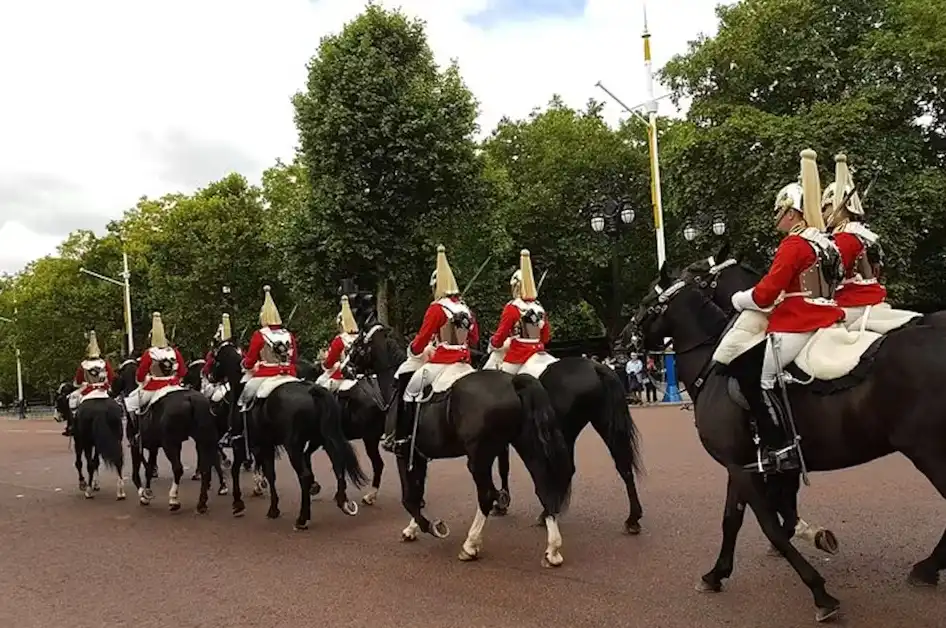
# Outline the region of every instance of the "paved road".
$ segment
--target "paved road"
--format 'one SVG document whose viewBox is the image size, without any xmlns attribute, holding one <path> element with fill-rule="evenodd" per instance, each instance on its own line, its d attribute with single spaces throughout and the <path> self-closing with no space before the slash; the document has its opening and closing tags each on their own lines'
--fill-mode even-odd
<svg viewBox="0 0 946 628">
<path fill-rule="evenodd" d="M 266 501 L 253 499 L 246 518 L 231 519 L 228 498 L 212 497 L 209 516 L 193 515 L 197 484 L 186 480 L 182 492 L 185 509 L 173 515 L 166 510 L 167 462 L 162 458 L 154 505 L 142 509 L 133 498 L 115 503 L 112 476 L 105 475 L 100 496 L 88 502 L 78 494 L 71 456 L 57 424 L 45 421 L 0 421 L 0 626 L 33 627 L 279 627 L 296 625 L 450 627 L 635 627 L 662 628 L 741 627 L 793 628 L 814 624 L 811 596 L 783 560 L 766 556 L 767 545 L 752 516 L 747 518 L 737 551 L 736 572 L 722 595 L 697 594 L 693 585 L 714 561 L 718 549 L 724 475 L 699 447 L 689 413 L 672 407 L 634 410 L 643 436 L 648 473 L 641 482 L 645 530 L 637 538 L 621 534 L 627 507 L 623 488 L 599 439 L 589 431 L 579 440 L 579 471 L 571 510 L 563 524 L 565 566 L 553 571 L 540 565 L 545 533 L 530 526 L 538 506 L 519 460 L 513 462 L 513 503 L 509 517 L 488 520 L 482 560 L 463 564 L 455 558 L 473 515 L 473 487 L 462 460 L 435 463 L 427 491 L 428 512 L 449 521 L 453 536 L 442 542 L 427 536 L 410 545 L 398 541 L 406 522 L 391 462 L 378 504 L 349 519 L 323 495 L 313 506 L 314 520 L 308 532 L 292 532 L 298 490 L 288 466 L 280 467 L 283 519 L 265 520 Z M 844 605 L 845 625 L 860 628 L 930 627 L 946 625 L 946 591 L 909 589 L 904 580 L 912 563 L 928 553 L 946 525 L 945 502 L 903 458 L 892 457 L 858 469 L 817 476 L 801 502 L 806 519 L 831 524 L 841 543 L 841 554 L 833 559 L 805 549 Z M 316 471 L 323 485 L 330 476 L 326 456 L 316 454 Z"/>
</svg>

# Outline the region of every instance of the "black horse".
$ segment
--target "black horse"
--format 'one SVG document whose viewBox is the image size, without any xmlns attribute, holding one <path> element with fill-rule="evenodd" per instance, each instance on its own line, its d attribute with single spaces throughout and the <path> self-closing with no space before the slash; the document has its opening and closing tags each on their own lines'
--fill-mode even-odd
<svg viewBox="0 0 946 628">
<path fill-rule="evenodd" d="M 332 394 L 319 386 L 301 380 L 286 382 L 277 387 L 264 399 L 257 399 L 248 413 L 234 413 L 235 432 L 245 434 L 244 444 L 234 447 L 233 482 L 233 514 L 240 517 L 245 511 L 239 481 L 239 470 L 247 447 L 261 466 L 269 486 L 271 501 L 267 516 L 273 518 L 279 517 L 278 496 L 275 485 L 275 460 L 278 447 L 285 449 L 299 481 L 302 496 L 299 514 L 294 525 L 297 530 L 306 529 L 311 518 L 311 491 L 314 481 L 310 456 L 320 447 L 324 446 L 331 460 L 337 481 L 336 504 L 345 513 L 352 516 L 357 514 L 358 506 L 347 498 L 346 476 L 358 488 L 367 481 L 355 453 L 343 432 L 339 406 Z M 240 378 L 242 356 L 234 345 L 225 342 L 217 351 L 212 371 L 215 381 L 233 381 Z M 237 399 L 236 387 L 230 387 Z"/>
<path fill-rule="evenodd" d="M 854 371 L 839 380 L 790 386 L 789 396 L 809 471 L 827 471 L 859 465 L 897 451 L 906 455 L 946 498 L 946 402 L 935 395 L 916 395 L 917 390 L 935 390 L 946 367 L 946 353 L 940 349 L 946 341 L 946 329 L 919 325 L 887 335 L 880 344 L 871 348 Z M 780 525 L 775 507 L 769 502 L 766 483 L 779 478 L 750 472 L 746 467 L 756 459 L 750 428 L 733 383 L 739 368 L 760 369 L 762 350 L 752 350 L 731 365 L 736 371 L 714 365 L 710 359 L 730 319 L 693 278 L 674 282 L 664 268 L 643 301 L 634 321 L 650 347 L 655 347 L 663 337 L 673 337 L 680 377 L 693 397 L 696 424 L 704 449 L 729 471 L 722 544 L 715 566 L 701 578 L 700 591 L 720 592 L 723 580 L 732 574 L 735 542 L 743 521 L 745 504 L 751 506 L 768 540 L 782 553 L 812 592 L 817 609 L 816 619 L 822 621 L 836 617 L 841 603 L 826 592 L 823 578 L 790 543 L 791 534 Z M 936 585 L 939 571 L 946 568 L 946 531 L 930 555 L 913 566 L 908 581 L 915 585 Z M 729 300 L 731 293 L 719 296 Z"/>
<path fill-rule="evenodd" d="M 625 484 L 630 508 L 624 527 L 628 534 L 639 534 L 642 509 L 635 483 L 634 472 L 641 473 L 638 432 L 631 416 L 620 379 L 611 368 L 583 357 L 565 357 L 549 365 L 539 379 L 548 393 L 562 432 L 573 458 L 575 443 L 582 430 L 590 423 L 608 447 L 618 472 Z M 506 492 L 505 501 L 501 495 L 495 514 L 504 514 L 508 501 L 509 450 L 507 446 L 498 458 L 502 492 Z M 543 512 L 539 517 L 540 524 L 547 513 Z"/>
<path fill-rule="evenodd" d="M 540 502 L 545 510 L 548 542 L 542 562 L 548 566 L 557 566 L 563 563 L 558 516 L 566 508 L 574 469 L 572 460 L 546 391 L 535 378 L 527 375 L 511 376 L 500 371 L 474 371 L 456 381 L 448 391 L 434 394 L 422 407 L 416 428 L 413 468 L 405 456 L 397 456 L 402 489 L 402 503 L 413 518 L 401 535 L 404 541 L 415 541 L 418 530 L 443 539 L 449 535 L 449 528 L 440 520 L 429 521 L 421 511 L 429 460 L 466 456 L 468 468 L 476 485 L 478 502 L 473 523 L 459 554 L 461 560 L 477 559 L 482 548 L 482 532 L 498 494 L 493 482 L 492 467 L 498 455 L 511 444 L 516 449 L 532 476 Z M 366 333 L 360 334 L 351 345 L 349 362 L 357 371 L 388 372 L 391 365 L 403 363 L 405 355 L 398 345 L 388 340 L 389 330 L 376 324 Z M 386 405 L 398 402 L 393 398 L 396 388 L 392 377 L 383 391 Z"/>
<path fill-rule="evenodd" d="M 57 389 L 54 399 L 54 405 L 57 421 L 66 423 L 63 433 L 64 436 L 70 436 L 71 434 L 73 415 L 69 402 L 69 397 L 77 388 L 73 382 L 68 381 L 61 383 Z"/>
<path fill-rule="evenodd" d="M 116 498 L 123 501 L 126 496 L 124 488 L 123 471 L 124 460 L 122 438 L 123 440 L 122 407 L 113 399 L 104 395 L 84 399 L 79 405 L 72 420 L 72 436 L 75 446 L 75 466 L 79 479 L 79 490 L 84 492 L 86 498 L 91 499 L 100 488 L 98 474 L 100 459 L 106 466 L 115 470 L 117 474 Z M 84 454 L 88 475 L 88 483 L 82 473 L 82 458 Z M 89 395 L 99 395 L 95 391 Z"/>
<path fill-rule="evenodd" d="M 230 462 L 222 446 L 218 442 L 217 449 L 217 454 L 213 462 L 213 467 L 217 474 L 219 483 L 217 494 L 221 496 L 229 494 L 228 486 L 223 471 L 230 467 Z M 184 386 L 203 394 L 201 371 L 205 363 L 205 359 L 197 359 L 187 364 L 187 373 L 181 381 Z M 223 433 L 227 430 L 226 415 L 221 416 L 211 401 L 210 408 L 216 424 L 218 433 Z M 198 468 L 192 475 L 191 480 L 196 481 L 200 479 L 200 472 Z"/>
<path fill-rule="evenodd" d="M 183 469 L 181 455 L 182 443 L 192 437 L 195 441 L 198 455 L 198 468 L 201 475 L 200 492 L 197 507 L 199 513 L 206 513 L 211 475 L 211 467 L 217 456 L 218 433 L 214 419 L 210 412 L 209 401 L 199 392 L 185 388 L 168 393 L 152 403 L 144 414 L 127 413 L 127 424 L 126 431 L 130 444 L 132 460 L 132 479 L 137 489 L 141 505 L 149 505 L 153 497 L 151 485 L 158 449 L 163 449 L 172 469 L 173 476 L 169 494 L 169 508 L 172 512 L 180 509 L 179 490 Z M 137 360 L 126 360 L 121 366 L 112 386 L 112 396 L 137 394 L 136 372 L 138 365 Z M 145 466 L 145 485 L 141 485 L 140 470 L 145 452 L 149 452 Z"/>
</svg>

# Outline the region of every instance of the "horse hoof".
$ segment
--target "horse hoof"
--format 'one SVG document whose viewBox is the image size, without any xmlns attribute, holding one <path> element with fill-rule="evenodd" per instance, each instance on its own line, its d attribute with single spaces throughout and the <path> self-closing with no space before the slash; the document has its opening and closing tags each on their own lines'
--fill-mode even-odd
<svg viewBox="0 0 946 628">
<path fill-rule="evenodd" d="M 359 509 L 357 503 L 351 500 L 347 500 L 340 507 L 343 512 L 347 515 L 352 516 L 357 516 Z"/>
<path fill-rule="evenodd" d="M 91 490 L 87 489 L 84 494 L 85 498 L 88 499 L 92 499 L 94 498 L 94 494 Z"/>
<path fill-rule="evenodd" d="M 78 486 L 79 490 L 81 491 L 85 491 L 87 486 L 86 482 L 84 480 L 80 480 Z"/>
<path fill-rule="evenodd" d="M 441 520 L 436 520 L 431 522 L 430 533 L 435 537 L 439 539 L 445 539 L 449 537 L 450 533 L 449 528 L 445 522 Z"/>
<path fill-rule="evenodd" d="M 408 543 L 410 542 L 414 542 L 418 539 L 415 535 L 407 533 L 406 531 L 402 531 L 401 538 L 402 542 Z"/>
<path fill-rule="evenodd" d="M 493 516 L 500 517 L 508 515 L 508 510 L 505 508 L 501 508 L 498 504 L 494 504 L 491 514 Z"/>
<path fill-rule="evenodd" d="M 466 562 L 476 561 L 479 558 L 478 551 L 474 551 L 473 553 L 467 551 L 466 547 L 462 547 L 458 555 L 459 560 Z"/>
<path fill-rule="evenodd" d="M 255 488 L 250 494 L 254 497 L 261 497 L 263 496 L 263 492 L 260 488 Z"/>
<path fill-rule="evenodd" d="M 695 590 L 702 593 L 717 593 L 721 592 L 722 588 L 722 583 L 712 583 L 707 581 L 705 578 L 701 578 L 695 587 Z"/>
<path fill-rule="evenodd" d="M 296 522 L 294 525 L 294 530 L 297 531 L 304 531 L 308 530 L 308 523 L 302 523 Z"/>
<path fill-rule="evenodd" d="M 146 498 L 147 497 L 140 497 L 139 500 L 139 504 L 142 506 L 149 506 L 151 502 L 151 500 Z"/>
<path fill-rule="evenodd" d="M 202 478 L 201 477 L 199 472 L 195 472 L 191 477 L 191 480 L 194 481 L 198 481 Z"/>
<path fill-rule="evenodd" d="M 838 617 L 840 613 L 840 605 L 829 608 L 818 608 L 815 615 L 816 622 L 821 623 L 832 621 Z"/>
<path fill-rule="evenodd" d="M 278 508 L 272 508 L 270 509 L 269 509 L 266 516 L 270 519 L 275 519 L 279 518 L 280 514 L 281 514 Z"/>
<path fill-rule="evenodd" d="M 550 568 L 556 568 L 562 565 L 564 561 L 562 554 L 558 552 L 553 553 L 548 552 L 543 556 L 542 563 L 543 567 Z"/>
<path fill-rule="evenodd" d="M 363 504 L 371 506 L 375 504 L 377 500 L 377 495 L 378 495 L 377 491 L 370 491 L 363 496 L 361 500 Z"/>
<path fill-rule="evenodd" d="M 126 498 L 126 496 L 123 492 L 122 494 L 118 494 L 116 497 L 116 501 L 124 501 Z"/>
<path fill-rule="evenodd" d="M 222 486 L 217 490 L 217 495 L 222 496 L 228 495 L 229 494 L 229 490 L 227 486 Z"/>
<path fill-rule="evenodd" d="M 939 578 L 938 572 L 934 572 L 931 574 L 926 574 L 914 567 L 911 571 L 907 579 L 907 583 L 911 586 L 917 588 L 928 588 L 937 587 Z"/>
<path fill-rule="evenodd" d="M 170 504 L 169 505 L 169 511 L 172 512 L 176 512 L 180 510 L 181 508 L 181 504 L 179 503 L 172 503 Z"/>
<path fill-rule="evenodd" d="M 93 482 L 92 490 L 95 492 L 99 492 L 101 489 L 100 485 L 96 482 L 94 484 Z"/>
<path fill-rule="evenodd" d="M 204 515 L 202 514 L 207 514 L 208 510 L 208 506 L 205 504 L 199 504 L 196 508 L 196 512 L 199 514 Z"/>
<path fill-rule="evenodd" d="M 635 522 L 627 521 L 625 524 L 625 532 L 630 535 L 639 535 L 641 532 L 641 526 L 639 522 Z"/>
<path fill-rule="evenodd" d="M 821 530 L 815 534 L 814 544 L 816 548 L 826 553 L 834 555 L 838 554 L 839 550 L 839 544 L 836 536 L 829 530 Z"/>
<path fill-rule="evenodd" d="M 237 518 L 244 516 L 245 512 L 245 506 L 241 504 L 238 506 L 233 506 L 232 511 L 232 517 Z"/>
<path fill-rule="evenodd" d="M 508 491 L 504 490 L 499 490 L 495 503 L 496 507 L 502 511 L 506 511 L 509 507 L 511 503 L 511 498 Z"/>
</svg>

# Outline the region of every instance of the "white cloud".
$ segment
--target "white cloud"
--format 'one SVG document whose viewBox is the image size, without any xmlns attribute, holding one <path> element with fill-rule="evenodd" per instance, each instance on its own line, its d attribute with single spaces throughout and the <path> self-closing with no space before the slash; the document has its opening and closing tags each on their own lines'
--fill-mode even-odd
<svg viewBox="0 0 946 628">
<path fill-rule="evenodd" d="M 334 32 L 364 8 L 357 0 L 166 0 L 147 3 L 115 0 L 35 0 L 0 3 L 0 84 L 4 85 L 3 115 L 0 119 L 0 191 L 53 182 L 52 188 L 29 194 L 17 189 L 18 206 L 0 196 L 0 270 L 12 270 L 55 249 L 48 225 L 63 224 L 59 238 L 76 225 L 99 230 L 144 194 L 151 196 L 193 188 L 236 169 L 254 180 L 277 157 L 290 157 L 297 140 L 289 97 L 305 85 L 306 65 L 323 34 Z M 481 103 L 483 133 L 488 132 L 502 115 L 521 117 L 559 92 L 570 105 L 582 106 L 589 97 L 605 98 L 593 85 L 600 79 L 630 106 L 646 100 L 641 40 L 642 14 L 639 0 L 589 0 L 582 19 L 549 18 L 502 24 L 484 32 L 464 20 L 487 6 L 487 0 L 382 0 L 427 20 L 430 42 L 441 64 L 458 57 L 465 79 Z M 700 33 L 715 31 L 714 0 L 651 0 L 648 8 L 656 68 Z M 621 117 L 619 107 L 609 103 L 605 112 L 612 122 Z M 669 103 L 664 102 L 661 113 L 673 113 Z"/>
</svg>

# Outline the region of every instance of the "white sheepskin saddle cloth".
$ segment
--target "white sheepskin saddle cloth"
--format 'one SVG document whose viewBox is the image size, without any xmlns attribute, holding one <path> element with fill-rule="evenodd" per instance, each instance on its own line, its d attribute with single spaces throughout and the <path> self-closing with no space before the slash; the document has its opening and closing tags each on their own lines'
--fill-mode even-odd
<svg viewBox="0 0 946 628">
<path fill-rule="evenodd" d="M 256 398 L 261 399 L 265 399 L 276 389 L 286 383 L 302 381 L 300 378 L 289 375 L 278 375 L 276 376 L 266 377 L 259 387 L 255 395 Z"/>
<path fill-rule="evenodd" d="M 824 381 L 840 378 L 850 373 L 858 364 L 864 354 L 882 335 L 872 331 L 852 332 L 842 326 L 838 325 L 819 330 L 815 333 L 794 361 L 795 365 L 811 378 Z M 767 316 L 762 313 L 748 310 L 741 313 L 714 353 L 713 359 L 722 364 L 728 364 L 747 351 L 765 340 L 765 332 L 767 325 Z"/>
</svg>

